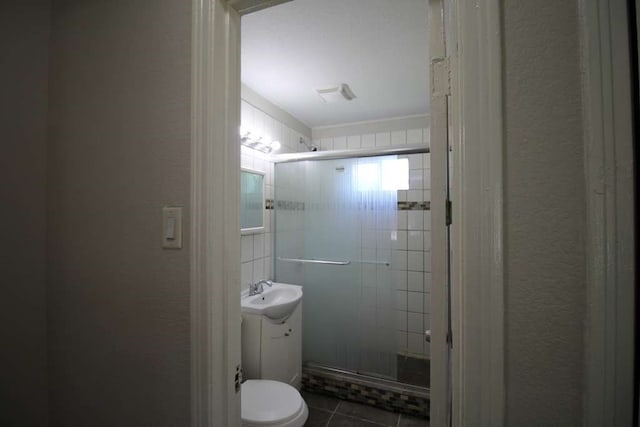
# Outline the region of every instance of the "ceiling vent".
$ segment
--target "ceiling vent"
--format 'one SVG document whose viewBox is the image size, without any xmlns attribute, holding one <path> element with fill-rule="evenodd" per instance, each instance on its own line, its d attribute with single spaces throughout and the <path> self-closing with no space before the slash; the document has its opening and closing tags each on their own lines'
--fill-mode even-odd
<svg viewBox="0 0 640 427">
<path fill-rule="evenodd" d="M 347 84 L 340 84 L 340 85 L 328 88 L 320 89 L 315 89 L 316 92 L 325 103 L 330 103 L 350 101 L 357 97 L 356 96 Z"/>
</svg>

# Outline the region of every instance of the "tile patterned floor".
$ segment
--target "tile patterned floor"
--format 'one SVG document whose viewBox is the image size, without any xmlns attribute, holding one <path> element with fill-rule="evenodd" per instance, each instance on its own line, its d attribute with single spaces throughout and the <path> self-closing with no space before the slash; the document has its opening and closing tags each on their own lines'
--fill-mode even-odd
<svg viewBox="0 0 640 427">
<path fill-rule="evenodd" d="M 302 395 L 309 408 L 309 417 L 304 427 L 377 427 L 381 426 L 392 427 L 428 427 L 429 423 L 427 420 L 419 419 L 386 411 L 373 407 L 351 402 L 341 400 L 331 397 L 310 393 L 303 391 Z"/>
<path fill-rule="evenodd" d="M 402 383 L 414 385 L 422 387 L 429 387 L 430 383 L 430 361 L 426 359 L 421 359 L 398 355 L 397 358 L 397 369 L 398 381 Z"/>
</svg>

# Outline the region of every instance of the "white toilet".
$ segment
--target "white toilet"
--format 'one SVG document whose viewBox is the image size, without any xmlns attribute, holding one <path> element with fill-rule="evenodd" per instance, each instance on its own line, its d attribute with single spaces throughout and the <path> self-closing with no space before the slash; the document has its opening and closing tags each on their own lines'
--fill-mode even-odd
<svg viewBox="0 0 640 427">
<path fill-rule="evenodd" d="M 242 384 L 241 395 L 242 410 L 241 411 L 242 423 L 243 427 L 302 427 L 308 418 L 308 408 L 297 389 L 283 382 L 257 379 L 259 380 L 247 380 Z"/>
</svg>

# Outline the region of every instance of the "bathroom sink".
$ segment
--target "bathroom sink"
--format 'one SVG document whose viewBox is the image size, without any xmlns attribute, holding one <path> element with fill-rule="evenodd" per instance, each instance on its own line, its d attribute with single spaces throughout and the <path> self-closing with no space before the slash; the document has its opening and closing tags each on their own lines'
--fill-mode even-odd
<svg viewBox="0 0 640 427">
<path fill-rule="evenodd" d="M 242 312 L 254 314 L 263 315 L 273 320 L 284 320 L 292 313 L 302 298 L 302 286 L 273 282 L 273 286 L 269 288 L 266 284 L 262 293 L 251 296 L 248 295 L 248 290 L 244 291 L 241 296 L 241 304 Z"/>
</svg>

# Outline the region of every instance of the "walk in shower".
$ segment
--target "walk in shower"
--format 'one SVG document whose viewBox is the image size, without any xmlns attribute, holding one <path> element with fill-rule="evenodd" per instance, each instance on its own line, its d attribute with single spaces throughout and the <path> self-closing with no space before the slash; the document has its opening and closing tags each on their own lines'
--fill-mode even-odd
<svg viewBox="0 0 640 427">
<path fill-rule="evenodd" d="M 275 162 L 275 279 L 280 282 L 303 284 L 303 362 L 306 368 L 349 374 L 378 384 L 407 385 L 415 391 L 429 387 L 428 345 L 425 341 L 424 332 L 429 326 L 429 295 L 428 290 L 430 257 L 428 231 L 430 222 L 427 184 L 429 180 L 428 156 L 424 147 L 390 155 L 349 156 L 341 158 L 329 157 L 320 153 L 307 155 L 308 159 Z"/>
</svg>

